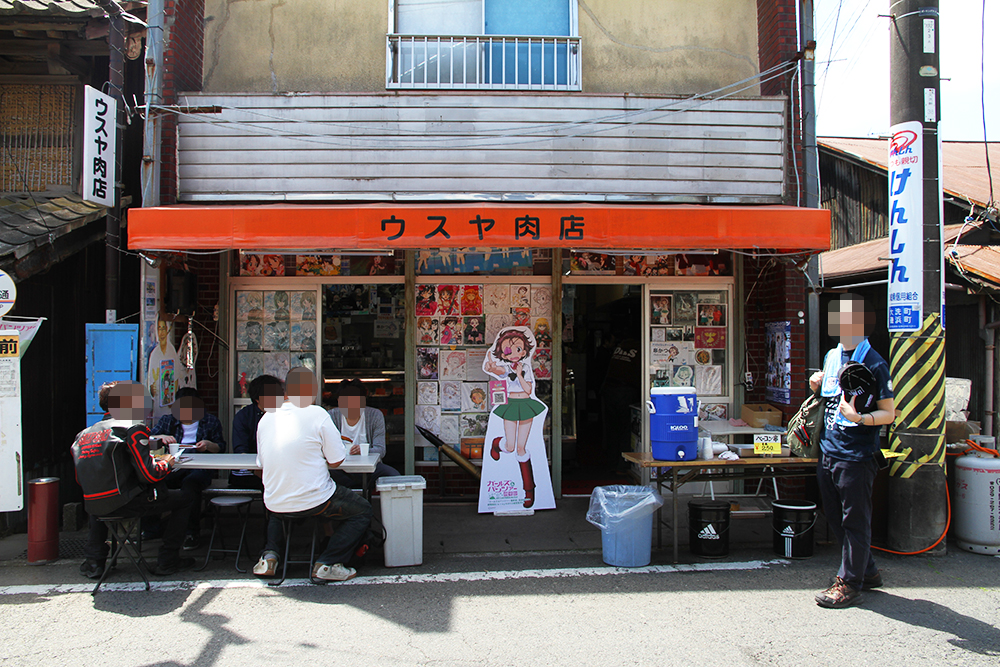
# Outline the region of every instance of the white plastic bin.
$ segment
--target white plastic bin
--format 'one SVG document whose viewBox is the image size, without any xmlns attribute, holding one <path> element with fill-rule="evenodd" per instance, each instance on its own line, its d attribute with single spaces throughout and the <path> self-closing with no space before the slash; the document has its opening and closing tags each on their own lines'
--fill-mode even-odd
<svg viewBox="0 0 1000 667">
<path fill-rule="evenodd" d="M 421 476 L 387 476 L 378 479 L 376 487 L 380 495 L 381 513 L 387 536 L 384 548 L 386 567 L 422 565 L 423 491 L 426 487 L 426 480 Z"/>
</svg>

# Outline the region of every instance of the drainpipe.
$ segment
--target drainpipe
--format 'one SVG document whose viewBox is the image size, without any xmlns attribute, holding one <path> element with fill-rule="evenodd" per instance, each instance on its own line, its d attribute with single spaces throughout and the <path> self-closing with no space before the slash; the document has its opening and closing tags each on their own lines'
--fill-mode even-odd
<svg viewBox="0 0 1000 667">
<path fill-rule="evenodd" d="M 164 0 L 149 0 L 147 10 L 145 97 L 145 112 L 144 135 L 141 179 L 142 193 L 142 207 L 150 207 L 159 205 L 160 186 L 161 136 L 161 116 L 159 112 L 151 109 L 151 105 L 161 105 L 163 101 L 162 91 L 163 45 L 165 40 L 164 25 Z"/>
<path fill-rule="evenodd" d="M 815 103 L 815 64 L 814 5 L 813 0 L 802 0 L 800 7 L 800 36 L 801 104 L 803 135 L 803 158 L 805 170 L 805 208 L 819 209 L 819 182 Z M 818 255 L 811 256 L 805 270 L 808 286 L 807 301 L 807 325 L 806 338 L 807 344 L 806 365 L 808 374 L 820 369 L 821 359 L 820 305 L 818 287 L 820 281 Z"/>
<path fill-rule="evenodd" d="M 994 428 L 995 407 L 994 402 L 994 367 L 996 363 L 995 338 L 996 328 L 1000 326 L 1000 322 L 990 322 L 991 309 L 986 296 L 981 294 L 980 299 L 979 318 L 981 335 L 985 340 L 985 371 L 982 434 L 995 437 Z"/>
</svg>

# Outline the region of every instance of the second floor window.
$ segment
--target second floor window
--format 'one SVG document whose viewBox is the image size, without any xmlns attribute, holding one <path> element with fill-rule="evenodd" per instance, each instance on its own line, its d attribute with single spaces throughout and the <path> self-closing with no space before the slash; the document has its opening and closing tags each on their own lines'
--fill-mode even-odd
<svg viewBox="0 0 1000 667">
<path fill-rule="evenodd" d="M 391 88 L 438 88 L 580 90 L 579 53 L 579 38 L 571 35 L 575 32 L 575 0 L 392 0 L 394 4 L 394 32 L 388 36 L 387 86 Z"/>
</svg>

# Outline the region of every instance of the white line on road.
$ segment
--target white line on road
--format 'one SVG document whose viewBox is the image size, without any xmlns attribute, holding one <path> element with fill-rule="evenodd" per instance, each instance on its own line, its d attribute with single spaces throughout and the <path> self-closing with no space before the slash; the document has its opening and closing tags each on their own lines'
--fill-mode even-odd
<svg viewBox="0 0 1000 667">
<path fill-rule="evenodd" d="M 363 576 L 344 582 L 331 582 L 331 585 L 344 586 L 399 584 L 419 584 L 514 580 L 523 579 L 570 578 L 593 576 L 648 574 L 663 574 L 689 572 L 738 571 L 764 569 L 774 565 L 788 565 L 788 560 L 777 559 L 766 561 L 721 562 L 669 565 L 654 565 L 634 568 L 604 567 L 593 567 L 457 572 L 446 573 Z M 192 580 L 188 581 L 151 581 L 151 591 L 177 591 L 203 589 L 270 588 L 264 580 L 251 578 L 243 579 Z M 93 590 L 94 583 L 79 584 L 17 585 L 0 587 L 0 596 L 31 594 L 45 596 L 73 593 L 88 593 Z M 104 582 L 101 591 L 128 592 L 141 592 L 146 589 L 142 582 Z M 287 579 L 280 588 L 314 586 L 308 579 Z"/>
</svg>

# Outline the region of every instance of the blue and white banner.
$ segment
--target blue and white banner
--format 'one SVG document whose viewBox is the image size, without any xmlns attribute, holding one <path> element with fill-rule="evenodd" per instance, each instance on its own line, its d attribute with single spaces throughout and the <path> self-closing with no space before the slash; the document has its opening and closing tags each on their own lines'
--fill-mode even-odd
<svg viewBox="0 0 1000 667">
<path fill-rule="evenodd" d="M 888 328 L 890 332 L 910 332 L 919 330 L 923 319 L 923 159 L 923 126 L 918 120 L 893 125 L 888 154 L 889 196 L 889 227 L 890 257 L 888 293 Z"/>
</svg>

